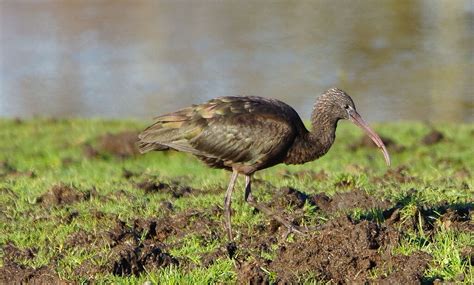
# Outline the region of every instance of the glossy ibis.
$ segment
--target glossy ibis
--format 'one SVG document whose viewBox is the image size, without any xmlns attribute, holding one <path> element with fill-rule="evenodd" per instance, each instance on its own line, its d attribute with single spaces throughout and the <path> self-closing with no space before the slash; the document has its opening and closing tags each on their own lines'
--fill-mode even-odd
<svg viewBox="0 0 474 285">
<path fill-rule="evenodd" d="M 158 151 L 172 149 L 193 154 L 210 166 L 230 170 L 232 174 L 225 196 L 225 220 L 228 237 L 232 241 L 231 218 L 231 196 L 238 175 L 242 174 L 246 177 L 245 199 L 249 204 L 286 226 L 289 231 L 300 232 L 299 228 L 273 212 L 268 208 L 256 202 L 251 193 L 251 176 L 257 171 L 280 163 L 291 164 L 300 164 L 314 160 L 324 155 L 330 148 L 334 141 L 337 124 L 340 119 L 347 119 L 363 129 L 383 152 L 386 163 L 390 165 L 389 155 L 380 137 L 366 124 L 358 113 L 350 96 L 340 89 L 333 88 L 324 92 L 315 102 L 311 116 L 312 130 L 308 132 L 296 111 L 288 105 L 278 100 L 260 97 L 219 97 L 202 104 L 196 105 L 157 117 L 154 123 L 139 134 L 139 152 Z"/>
</svg>

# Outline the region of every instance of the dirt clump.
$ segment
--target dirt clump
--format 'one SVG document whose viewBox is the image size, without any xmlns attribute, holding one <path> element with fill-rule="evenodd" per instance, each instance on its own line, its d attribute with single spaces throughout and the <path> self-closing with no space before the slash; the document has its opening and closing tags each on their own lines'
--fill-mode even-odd
<svg viewBox="0 0 474 285">
<path fill-rule="evenodd" d="M 115 275 L 125 276 L 130 275 L 138 275 L 146 270 L 147 271 L 172 265 L 176 266 L 179 265 L 178 260 L 162 250 L 159 244 L 146 242 L 139 245 L 136 245 L 127 243 L 123 243 L 113 248 L 111 258 L 113 261 L 111 273 Z"/>
<path fill-rule="evenodd" d="M 48 191 L 36 199 L 36 203 L 40 204 L 46 207 L 55 206 L 67 205 L 86 200 L 90 198 L 90 193 L 84 193 L 80 191 L 74 187 L 62 184 L 55 185 Z"/>
<path fill-rule="evenodd" d="M 214 264 L 217 260 L 230 257 L 228 251 L 221 248 L 219 248 L 211 252 L 203 253 L 201 256 L 200 263 L 201 267 L 206 268 Z"/>
<path fill-rule="evenodd" d="M 138 188 L 144 190 L 145 194 L 164 193 L 171 194 L 173 198 L 179 198 L 185 196 L 187 196 L 196 190 L 186 185 L 182 185 L 176 182 L 166 183 L 155 180 L 149 179 L 137 183 L 134 185 Z"/>
<path fill-rule="evenodd" d="M 79 231 L 71 235 L 66 244 L 71 247 L 80 246 L 97 246 L 101 247 L 105 246 L 110 247 L 110 251 L 106 255 L 106 262 L 99 267 L 92 262 L 86 261 L 75 269 L 75 274 L 92 279 L 98 272 L 109 273 L 122 276 L 138 275 L 143 272 L 172 265 L 179 266 L 179 260 L 165 252 L 166 245 L 162 243 L 168 236 L 175 233 L 173 227 L 167 223 L 165 219 L 136 219 L 131 225 L 127 225 L 124 221 L 117 220 L 114 227 L 111 230 L 94 235 L 83 231 Z M 96 258 L 104 259 L 104 257 L 96 256 Z"/>
<path fill-rule="evenodd" d="M 123 159 L 138 155 L 139 153 L 138 147 L 136 146 L 138 133 L 137 131 L 123 131 L 123 132 L 112 134 L 108 133 L 97 138 L 94 143 L 88 142 L 83 145 L 83 152 L 86 157 L 90 159 L 100 158 L 107 159 L 111 155 Z"/>
<path fill-rule="evenodd" d="M 393 257 L 390 252 L 392 248 L 398 244 L 400 233 L 394 229 L 385 227 L 366 220 L 355 224 L 347 216 L 332 220 L 323 226 L 322 231 L 310 238 L 281 247 L 278 255 L 271 265 L 271 269 L 277 272 L 280 281 L 290 283 L 298 281 L 299 276 L 306 274 L 312 274 L 323 280 L 338 283 L 363 283 L 372 281 L 375 272 L 383 273 L 384 278 L 392 278 L 398 280 L 405 280 L 409 283 L 420 282 L 424 271 L 427 267 L 430 258 L 426 254 L 418 253 L 409 257 Z M 414 268 L 413 264 L 419 265 Z"/>
<path fill-rule="evenodd" d="M 78 211 L 77 210 L 73 210 L 69 212 L 67 212 L 69 213 L 62 218 L 64 219 L 62 219 L 65 224 L 69 224 L 80 215 Z"/>
<path fill-rule="evenodd" d="M 6 262 L 0 269 L 0 283 L 3 284 L 69 284 L 68 282 L 62 281 L 54 271 L 54 270 L 49 267 L 45 266 L 38 268 L 34 268 L 12 262 Z"/>
<path fill-rule="evenodd" d="M 385 255 L 382 260 L 386 261 L 387 263 L 381 266 L 382 271 L 388 272 L 378 277 L 374 278 L 374 283 L 393 284 L 416 284 L 423 283 L 423 273 L 428 267 L 431 257 L 429 254 L 419 251 L 409 256 L 397 255 L 399 256 L 391 256 Z"/>
<path fill-rule="evenodd" d="M 355 190 L 344 192 L 339 192 L 329 198 L 324 192 L 311 196 L 311 203 L 316 206 L 321 210 L 329 214 L 344 210 L 356 208 L 364 209 L 377 208 L 383 209 L 387 208 L 391 204 L 387 201 L 379 200 L 372 196 L 361 190 Z"/>
<path fill-rule="evenodd" d="M 97 241 L 97 237 L 92 234 L 81 229 L 80 231 L 75 232 L 70 235 L 65 243 L 66 247 L 72 248 L 80 246 L 89 246 L 93 245 Z"/>
<path fill-rule="evenodd" d="M 34 268 L 18 263 L 21 261 L 33 259 L 36 256 L 37 250 L 33 248 L 29 249 L 20 249 L 11 243 L 8 243 L 2 247 L 3 255 L 3 265 L 0 269 L 0 284 L 67 284 L 66 282 L 62 281 L 51 267 L 47 266 L 43 266 L 39 268 Z"/>
<path fill-rule="evenodd" d="M 125 131 L 120 133 L 112 134 L 106 134 L 99 138 L 99 148 L 100 150 L 114 155 L 118 157 L 125 158 L 139 154 L 138 149 L 136 145 L 138 138 L 138 131 Z"/>
<path fill-rule="evenodd" d="M 33 259 L 36 255 L 37 251 L 38 250 L 34 248 L 20 249 L 10 242 L 9 242 L 4 245 L 2 249 L 3 251 L 3 258 L 8 261 L 21 260 L 26 260 Z"/>
<path fill-rule="evenodd" d="M 161 242 L 165 240 L 168 236 L 176 233 L 176 232 L 172 225 L 167 222 L 166 219 L 136 219 L 132 226 L 128 226 L 124 221 L 118 220 L 117 219 L 115 227 L 112 230 L 108 232 L 108 242 L 111 246 L 115 246 L 121 243 L 125 240 L 131 240 L 135 243 L 139 242 L 143 237 L 145 240 L 149 240 Z"/>
<path fill-rule="evenodd" d="M 239 284 L 270 284 L 269 276 L 262 268 L 268 267 L 268 265 L 263 263 L 262 261 L 258 261 L 254 260 L 255 261 L 247 261 L 240 265 L 238 269 L 238 276 Z"/>
<path fill-rule="evenodd" d="M 106 241 L 111 248 L 110 257 L 108 264 L 103 270 L 118 275 L 136 275 L 154 268 L 160 268 L 172 265 L 184 268 L 190 268 L 195 267 L 192 262 L 185 259 L 178 259 L 165 252 L 170 248 L 182 246 L 182 241 L 178 238 L 188 234 L 193 233 L 205 243 L 214 241 L 219 238 L 219 234 L 214 231 L 220 227 L 216 223 L 210 220 L 207 213 L 186 211 L 172 216 L 168 216 L 158 219 L 135 219 L 132 224 L 128 226 L 124 221 L 117 220 L 114 228 L 107 233 Z M 204 266 L 212 264 L 219 256 L 225 257 L 226 250 L 223 248 L 221 251 L 207 257 L 204 254 L 202 263 Z M 176 237 L 177 240 L 170 244 L 164 244 L 170 236 Z"/>
<path fill-rule="evenodd" d="M 286 208 L 288 205 L 293 208 L 298 209 L 302 208 L 307 201 L 311 203 L 310 197 L 305 193 L 291 187 L 281 187 L 273 199 L 272 207 Z"/>
<path fill-rule="evenodd" d="M 332 196 L 331 197 L 324 193 L 324 192 L 312 195 L 309 195 L 296 189 L 289 187 L 282 187 L 277 193 L 272 201 L 271 206 L 275 208 L 286 208 L 288 205 L 294 209 L 301 209 L 307 203 L 329 214 L 342 210 L 357 208 L 365 209 L 376 208 L 387 208 L 391 204 L 387 201 L 383 201 L 371 196 L 362 190 L 357 189 L 346 192 L 339 192 Z"/>
<path fill-rule="evenodd" d="M 349 145 L 349 150 L 354 151 L 361 148 L 377 148 L 377 145 L 372 141 L 370 137 L 366 136 L 362 136 L 360 139 L 353 143 Z M 387 137 L 381 136 L 380 138 L 385 145 L 388 150 L 390 151 L 397 152 L 401 152 L 405 150 L 405 146 L 401 145 L 397 143 L 392 139 Z"/>
<path fill-rule="evenodd" d="M 433 129 L 433 130 L 422 138 L 421 142 L 425 145 L 432 145 L 440 142 L 445 139 L 445 137 L 443 133 L 437 130 Z"/>
<path fill-rule="evenodd" d="M 443 214 L 439 218 L 440 225 L 447 229 L 454 229 L 458 231 L 474 232 L 474 223 L 472 223 L 472 219 L 473 205 L 464 205 L 466 206 L 452 208 L 442 207 L 433 211 Z"/>
<path fill-rule="evenodd" d="M 399 183 L 407 183 L 411 182 L 416 181 L 416 177 L 413 176 L 409 174 L 409 169 L 406 165 L 401 165 L 394 169 L 388 169 L 382 177 L 376 177 L 372 180 L 376 183 L 383 183 L 389 181 L 393 181 Z"/>
<path fill-rule="evenodd" d="M 418 232 L 422 231 L 426 236 L 430 238 L 437 232 L 441 230 L 450 230 L 474 232 L 474 225 L 472 222 L 472 215 L 473 205 L 468 203 L 469 204 L 458 204 L 452 205 L 444 204 L 433 207 L 430 207 L 419 205 L 410 210 L 411 214 L 402 214 L 403 205 L 398 204 L 391 208 L 385 210 L 383 213 L 385 219 L 384 224 L 395 227 L 402 233 L 411 231 Z"/>
<path fill-rule="evenodd" d="M 89 143 L 87 143 L 83 145 L 83 149 L 82 150 L 83 153 L 86 158 L 91 159 L 102 157 L 101 153 Z"/>
<path fill-rule="evenodd" d="M 310 195 L 290 187 L 283 187 L 278 190 L 271 201 L 267 203 L 267 206 L 278 212 L 297 226 L 301 224 L 305 218 L 305 212 L 304 205 L 307 204 L 313 206 L 312 211 L 319 211 L 327 215 L 332 215 L 340 212 L 344 212 L 355 208 L 367 210 L 372 208 L 387 209 L 391 204 L 390 202 L 381 200 L 374 197 L 361 190 L 357 189 L 346 192 L 340 192 L 330 197 L 323 192 L 318 194 Z M 271 219 L 269 227 L 264 227 L 263 231 L 268 231 L 269 234 L 274 234 L 280 230 L 285 230 L 279 222 Z M 286 210 L 288 207 L 292 210 L 290 215 Z"/>
<path fill-rule="evenodd" d="M 216 215 L 207 212 L 193 211 L 185 211 L 171 216 L 168 211 L 167 215 L 161 218 L 141 219 L 136 219 L 129 224 L 120 220 L 116 220 L 114 227 L 106 233 L 106 239 L 108 244 L 113 247 L 127 240 L 135 242 L 139 242 L 144 240 L 162 243 L 166 241 L 169 237 L 182 237 L 190 233 L 192 233 L 207 240 L 214 240 L 219 237 L 216 229 L 221 229 L 220 224 L 211 219 L 211 215 Z M 179 244 L 179 241 L 173 245 Z"/>
</svg>

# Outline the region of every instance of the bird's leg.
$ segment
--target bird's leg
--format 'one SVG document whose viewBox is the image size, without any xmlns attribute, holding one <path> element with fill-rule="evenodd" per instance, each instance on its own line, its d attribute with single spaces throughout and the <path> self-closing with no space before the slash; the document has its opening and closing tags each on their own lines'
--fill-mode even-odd
<svg viewBox="0 0 474 285">
<path fill-rule="evenodd" d="M 233 239 L 231 225 L 231 202 L 232 192 L 234 188 L 235 183 L 238 176 L 238 172 L 234 170 L 231 177 L 225 196 L 224 203 L 224 208 L 225 222 L 229 241 L 232 241 Z"/>
<path fill-rule="evenodd" d="M 247 175 L 246 174 L 245 196 L 245 201 L 247 202 L 253 207 L 267 215 L 271 217 L 283 225 L 288 229 L 288 231 L 285 236 L 285 238 L 292 232 L 298 233 L 300 234 L 304 234 L 299 228 L 298 226 L 294 225 L 290 222 L 287 220 L 276 214 L 269 208 L 265 206 L 258 203 L 257 202 L 254 198 L 251 192 L 251 176 Z"/>
</svg>

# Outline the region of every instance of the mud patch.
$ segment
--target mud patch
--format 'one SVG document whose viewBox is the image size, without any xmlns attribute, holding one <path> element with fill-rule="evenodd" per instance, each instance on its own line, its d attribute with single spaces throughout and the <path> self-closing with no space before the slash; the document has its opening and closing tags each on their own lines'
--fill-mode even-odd
<svg viewBox="0 0 474 285">
<path fill-rule="evenodd" d="M 178 260 L 162 250 L 159 245 L 152 243 L 145 243 L 138 245 L 129 244 L 123 243 L 113 249 L 111 259 L 114 260 L 111 272 L 115 275 L 125 276 L 130 275 L 138 275 L 143 272 L 172 265 L 178 266 L 179 264 Z"/>
<path fill-rule="evenodd" d="M 95 148 L 90 144 L 89 143 L 85 143 L 83 147 L 83 153 L 86 158 L 91 159 L 102 157 L 101 153 Z"/>
<path fill-rule="evenodd" d="M 384 209 L 388 208 L 391 204 L 389 201 L 384 201 L 371 196 L 362 190 L 356 189 L 346 192 L 339 192 L 332 196 L 329 196 L 323 192 L 313 195 L 309 195 L 296 189 L 289 187 L 282 187 L 274 197 L 273 201 L 271 204 L 272 207 L 283 208 L 289 206 L 295 209 L 299 209 L 303 208 L 304 204 L 308 203 L 313 206 L 317 206 L 317 209 L 329 214 L 343 210 L 358 208 L 363 209 L 379 208 Z"/>
<path fill-rule="evenodd" d="M 374 208 L 381 209 L 387 209 L 392 204 L 388 201 L 383 201 L 371 196 L 365 192 L 357 189 L 346 192 L 339 192 L 330 197 L 324 193 L 309 195 L 296 189 L 289 187 L 283 187 L 276 193 L 271 201 L 267 203 L 268 207 L 272 208 L 274 212 L 277 212 L 295 225 L 300 225 L 305 218 L 305 212 L 304 205 L 306 204 L 315 207 L 311 209 L 327 216 L 348 211 L 355 208 L 365 210 Z M 270 221 L 269 233 L 274 234 L 281 228 L 281 224 L 274 220 Z M 286 212 L 287 207 L 293 211 L 289 214 Z"/>
<path fill-rule="evenodd" d="M 230 257 L 230 255 L 228 251 L 222 248 L 218 248 L 217 250 L 210 252 L 205 253 L 201 255 L 201 258 L 200 263 L 201 267 L 207 268 L 208 267 L 215 263 L 217 260 Z"/>
<path fill-rule="evenodd" d="M 291 187 L 284 187 L 280 188 L 274 197 L 271 206 L 284 209 L 285 207 L 289 206 L 294 209 L 301 209 L 306 202 L 312 203 L 313 202 L 307 194 Z"/>
<path fill-rule="evenodd" d="M 37 251 L 38 250 L 34 248 L 20 249 L 11 243 L 7 243 L 7 244 L 3 246 L 2 251 L 3 249 L 3 258 L 7 261 L 27 260 L 32 259 L 36 256 Z"/>
<path fill-rule="evenodd" d="M 334 195 L 330 197 L 323 192 L 312 196 L 311 198 L 312 204 L 316 206 L 323 211 L 329 214 L 344 210 L 357 208 L 366 210 L 368 209 L 375 208 L 384 209 L 390 206 L 390 202 L 377 199 L 374 197 L 361 190 L 354 190 L 347 192 L 339 192 Z"/>
<path fill-rule="evenodd" d="M 36 203 L 40 204 L 46 207 L 56 206 L 67 205 L 86 200 L 91 197 L 91 192 L 84 193 L 76 189 L 75 187 L 62 184 L 58 184 L 53 186 L 49 191 L 37 198 Z"/>
<path fill-rule="evenodd" d="M 173 228 L 163 220 L 158 220 L 152 219 L 148 220 L 136 219 L 131 226 L 120 220 L 117 220 L 114 227 L 109 232 L 102 232 L 96 235 L 83 231 L 79 231 L 71 235 L 66 244 L 69 247 L 86 246 L 109 247 L 110 251 L 103 256 L 98 256 L 94 257 L 102 260 L 102 265 L 98 266 L 88 260 L 76 268 L 75 274 L 84 277 L 91 278 L 99 272 L 112 274 L 121 276 L 138 275 L 147 271 L 172 265 L 178 266 L 180 262 L 165 251 L 166 245 L 162 243 L 169 235 L 174 233 Z M 103 261 L 105 257 L 106 262 Z"/>
<path fill-rule="evenodd" d="M 108 243 L 111 247 L 111 257 L 108 266 L 105 270 L 117 275 L 128 275 L 132 274 L 137 275 L 144 271 L 156 268 L 160 268 L 173 265 L 185 268 L 192 267 L 189 260 L 182 259 L 178 259 L 165 252 L 172 247 L 180 247 L 182 242 L 178 239 L 191 233 L 200 237 L 205 241 L 211 242 L 220 237 L 214 230 L 221 226 L 209 220 L 208 213 L 196 212 L 184 212 L 173 216 L 169 216 L 158 219 L 136 219 L 130 227 L 125 222 L 118 220 L 114 228 L 108 234 Z M 169 237 L 177 237 L 177 241 L 171 244 L 164 244 Z M 210 257 L 208 265 L 213 262 Z M 216 257 L 221 254 L 216 254 Z"/>
<path fill-rule="evenodd" d="M 319 229 L 304 236 L 294 235 L 294 241 L 289 243 L 284 239 L 279 238 L 272 228 L 267 226 L 257 227 L 247 232 L 242 232 L 238 253 L 236 258 L 239 283 L 271 283 L 292 284 L 301 283 L 308 278 L 340 284 L 365 284 L 369 283 L 380 284 L 416 284 L 427 281 L 423 276 L 431 261 L 431 256 L 423 252 L 415 252 L 408 256 L 392 254 L 394 248 L 398 247 L 407 232 L 419 231 L 421 226 L 427 242 L 432 242 L 435 233 L 442 228 L 460 231 L 472 231 L 472 204 L 425 206 L 419 205 L 413 215 L 409 217 L 401 214 L 402 210 L 411 200 L 403 201 L 393 206 L 388 202 L 378 200 L 359 190 L 336 194 L 330 197 L 325 194 L 309 195 L 291 188 L 282 188 L 279 199 L 284 201 L 272 203 L 279 213 L 290 205 L 297 210 L 306 202 L 315 205 L 317 210 L 330 214 L 332 218 Z M 351 208 L 359 208 L 364 209 L 379 208 L 382 214 L 375 223 L 374 217 L 368 216 L 356 221 L 348 216 L 332 216 L 331 214 Z M 468 263 L 472 258 L 472 249 L 466 248 L 462 254 L 463 262 Z M 269 260 L 262 258 L 264 256 L 276 256 Z"/>
<path fill-rule="evenodd" d="M 425 145 L 433 145 L 438 143 L 445 139 L 445 137 L 443 133 L 437 130 L 433 129 L 433 130 L 422 138 L 421 142 Z"/>
<path fill-rule="evenodd" d="M 101 260 L 102 266 L 96 266 L 97 262 L 86 261 L 75 269 L 76 275 L 92 279 L 99 273 L 108 273 L 121 276 L 138 275 L 145 272 L 169 266 L 178 266 L 182 268 L 191 268 L 196 266 L 192 261 L 186 259 L 174 257 L 167 252 L 170 248 L 183 246 L 180 238 L 191 233 L 200 237 L 205 242 L 211 242 L 220 238 L 220 234 L 216 233 L 214 229 L 219 229 L 221 225 L 210 220 L 209 216 L 216 213 L 208 213 L 187 211 L 171 216 L 166 216 L 162 218 L 142 219 L 136 219 L 128 223 L 118 219 L 110 230 L 94 234 L 83 231 L 79 231 L 72 234 L 66 243 L 67 248 L 80 247 L 111 248 L 108 252 L 97 255 L 93 259 Z M 220 252 L 208 258 L 208 265 L 214 262 L 214 257 L 220 256 Z M 168 238 L 176 237 L 171 244 Z"/>
<path fill-rule="evenodd" d="M 467 205 L 463 207 L 451 208 L 447 208 L 445 213 L 441 216 L 439 220 L 443 226 L 447 229 L 453 229 L 459 231 L 474 232 L 474 223 L 472 223 L 472 214 L 474 206 L 472 205 Z M 441 209 L 436 212 L 443 212 L 443 209 Z"/>
<path fill-rule="evenodd" d="M 37 249 L 20 249 L 8 242 L 2 249 L 3 253 L 3 265 L 0 269 L 0 283 L 4 284 L 65 284 L 67 283 L 61 280 L 51 267 L 44 266 L 37 269 L 17 263 L 22 260 L 26 260 L 33 259 L 37 253 Z"/>
<path fill-rule="evenodd" d="M 176 232 L 172 225 L 165 219 L 136 219 L 131 226 L 127 226 L 126 223 L 120 220 L 116 221 L 115 227 L 108 233 L 109 239 L 109 243 L 111 246 L 115 246 L 119 244 L 125 240 L 130 239 L 137 243 L 141 239 L 157 241 L 163 242 L 168 236 L 176 233 Z"/>
<path fill-rule="evenodd" d="M 83 151 L 84 155 L 88 158 L 104 158 L 108 155 L 112 155 L 119 158 L 127 158 L 140 154 L 136 145 L 138 138 L 138 131 L 125 131 L 120 133 L 110 134 L 106 134 L 97 138 L 97 147 L 93 146 L 89 143 L 84 144 Z"/>
<path fill-rule="evenodd" d="M 398 244 L 400 233 L 396 230 L 381 226 L 373 222 L 365 221 L 354 223 L 345 216 L 328 222 L 319 233 L 311 238 L 290 244 L 281 248 L 277 258 L 272 262 L 271 267 L 277 274 L 281 282 L 298 282 L 299 276 L 311 274 L 321 280 L 330 281 L 337 283 L 361 283 L 387 279 L 405 283 L 419 283 L 430 259 L 429 255 L 418 253 L 408 257 L 403 256 L 393 257 L 390 253 L 391 249 Z"/>
<path fill-rule="evenodd" d="M 383 183 L 389 181 L 390 181 L 398 183 L 407 183 L 416 181 L 415 177 L 409 174 L 409 169 L 406 165 L 402 165 L 394 169 L 388 169 L 382 177 L 377 177 L 373 178 L 373 182 L 378 183 Z"/>
<path fill-rule="evenodd" d="M 136 187 L 143 190 L 147 194 L 160 193 L 164 193 L 171 194 L 173 198 L 178 198 L 189 195 L 193 192 L 197 192 L 196 190 L 190 187 L 176 182 L 166 183 L 155 180 L 150 179 L 139 182 L 135 184 Z"/>
<path fill-rule="evenodd" d="M 36 269 L 15 263 L 8 262 L 4 264 L 4 266 L 0 268 L 0 283 L 3 284 L 69 284 L 68 282 L 62 281 L 52 269 L 48 267 L 44 266 Z"/>
<path fill-rule="evenodd" d="M 100 148 L 101 150 L 112 154 L 116 156 L 124 158 L 132 156 L 139 154 L 138 148 L 137 148 L 136 144 L 138 140 L 138 131 L 125 131 L 120 133 L 114 134 L 106 134 L 100 138 Z"/>
<path fill-rule="evenodd" d="M 268 265 L 260 261 L 248 261 L 239 266 L 238 271 L 238 278 L 241 284 L 270 284 L 269 275 L 262 269 L 266 267 L 268 268 Z"/>
<path fill-rule="evenodd" d="M 78 232 L 75 232 L 71 234 L 65 243 L 65 247 L 72 248 L 82 246 L 91 246 L 94 244 L 95 240 L 96 239 L 94 235 L 83 230 L 79 230 Z"/>
</svg>

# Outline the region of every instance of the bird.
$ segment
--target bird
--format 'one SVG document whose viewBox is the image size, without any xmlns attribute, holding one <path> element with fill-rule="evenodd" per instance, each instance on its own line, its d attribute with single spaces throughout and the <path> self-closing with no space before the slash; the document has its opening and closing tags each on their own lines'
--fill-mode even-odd
<svg viewBox="0 0 474 285">
<path fill-rule="evenodd" d="M 140 152 L 174 150 L 192 154 L 212 168 L 224 169 L 232 172 L 224 199 L 225 227 L 229 241 L 233 240 L 231 221 L 231 197 L 238 175 L 245 175 L 245 201 L 253 207 L 276 220 L 287 228 L 288 232 L 303 233 L 303 229 L 278 215 L 266 206 L 258 203 L 251 192 L 251 184 L 254 173 L 281 163 L 288 164 L 301 164 L 315 160 L 326 154 L 334 142 L 338 120 L 349 120 L 362 129 L 382 151 L 386 164 L 390 167 L 390 156 L 382 140 L 368 125 L 359 114 L 351 97 L 341 89 L 330 88 L 317 97 L 310 117 L 311 129 L 307 129 L 299 115 L 292 107 L 281 101 L 270 98 L 254 96 L 232 96 L 220 97 L 173 112 L 156 117 L 154 123 L 138 134 L 138 147 Z"/>
</svg>

